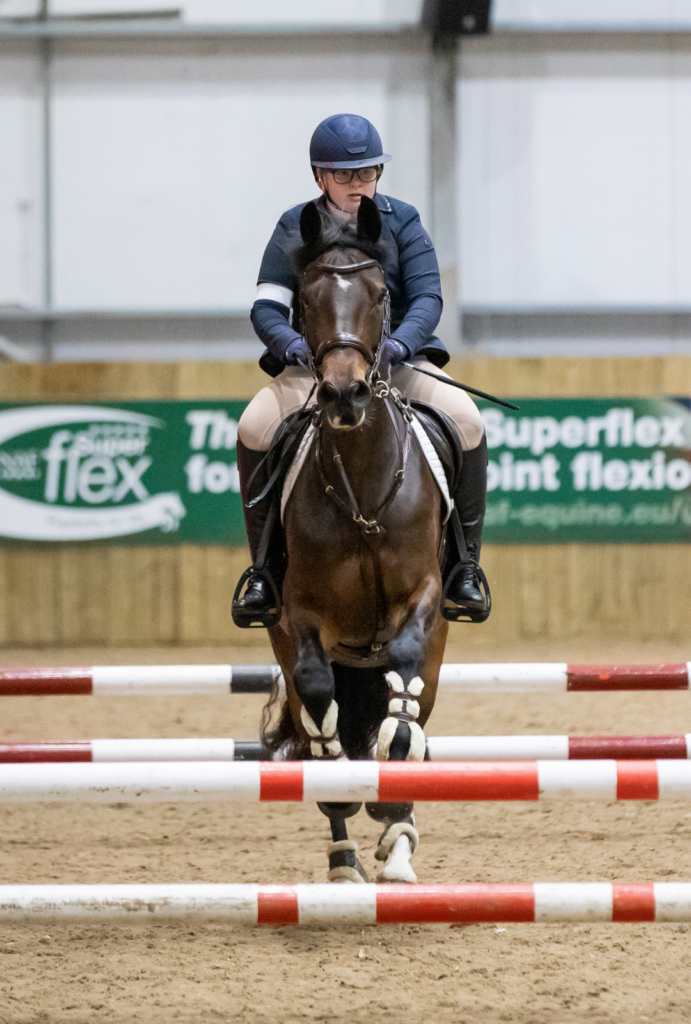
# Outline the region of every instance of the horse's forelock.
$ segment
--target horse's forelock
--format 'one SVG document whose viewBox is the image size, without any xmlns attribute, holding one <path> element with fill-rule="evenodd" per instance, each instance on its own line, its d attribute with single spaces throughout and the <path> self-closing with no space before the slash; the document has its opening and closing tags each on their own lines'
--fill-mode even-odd
<svg viewBox="0 0 691 1024">
<path fill-rule="evenodd" d="M 326 253 L 338 249 L 355 249 L 363 253 L 369 258 L 374 259 L 381 263 L 386 259 L 386 247 L 381 241 L 375 242 L 358 237 L 355 231 L 348 225 L 339 224 L 330 218 L 322 217 L 322 232 L 316 241 L 303 244 L 295 250 L 294 259 L 297 271 L 302 272 L 313 262 Z"/>
</svg>

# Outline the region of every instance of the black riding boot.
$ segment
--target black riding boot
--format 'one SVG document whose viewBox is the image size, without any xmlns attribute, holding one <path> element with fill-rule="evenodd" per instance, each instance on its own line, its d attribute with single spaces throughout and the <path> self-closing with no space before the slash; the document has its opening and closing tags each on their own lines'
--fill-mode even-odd
<svg viewBox="0 0 691 1024">
<path fill-rule="evenodd" d="M 280 615 L 280 593 L 283 571 L 283 545 L 276 499 L 272 493 L 253 506 L 248 508 L 251 497 L 261 494 L 269 479 L 268 461 L 260 465 L 267 452 L 248 449 L 237 439 L 237 457 L 246 530 L 253 564 L 243 575 L 236 591 L 232 606 L 232 615 L 234 623 L 241 628 L 275 625 Z M 264 537 L 267 520 L 271 517 L 275 520 L 268 537 Z M 238 597 L 244 582 L 246 586 L 245 595 Z"/>
<path fill-rule="evenodd" d="M 491 608 L 491 599 L 484 575 L 479 567 L 482 534 L 486 504 L 487 464 L 487 448 L 484 436 L 479 446 L 472 450 L 463 452 L 463 461 L 460 479 L 453 497 L 460 521 L 468 557 L 465 561 L 450 522 L 448 530 L 448 550 L 443 577 L 448 586 L 446 592 L 446 617 L 453 621 L 465 617 L 477 622 L 485 621 Z"/>
</svg>

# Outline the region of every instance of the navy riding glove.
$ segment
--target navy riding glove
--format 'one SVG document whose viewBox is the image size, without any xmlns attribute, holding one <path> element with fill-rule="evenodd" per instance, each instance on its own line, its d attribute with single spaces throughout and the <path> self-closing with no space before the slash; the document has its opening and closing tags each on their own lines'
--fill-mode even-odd
<svg viewBox="0 0 691 1024">
<path fill-rule="evenodd" d="M 384 342 L 383 361 L 388 364 L 393 365 L 404 362 L 410 358 L 410 353 L 406 345 L 394 338 L 389 338 Z"/>
<path fill-rule="evenodd" d="M 284 358 L 287 365 L 296 365 L 309 366 L 309 360 L 310 352 L 309 347 L 304 338 L 300 337 L 290 343 L 285 352 Z"/>
</svg>

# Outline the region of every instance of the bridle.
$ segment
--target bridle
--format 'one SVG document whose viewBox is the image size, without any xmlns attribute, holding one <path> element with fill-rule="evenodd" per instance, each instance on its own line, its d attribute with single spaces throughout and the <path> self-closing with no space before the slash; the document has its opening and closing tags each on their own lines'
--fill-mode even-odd
<svg viewBox="0 0 691 1024">
<path fill-rule="evenodd" d="M 390 334 L 391 308 L 390 294 L 387 288 L 384 303 L 384 314 L 380 339 L 374 355 L 359 336 L 345 332 L 338 332 L 321 342 L 313 355 L 306 332 L 304 300 L 301 295 L 300 304 L 300 315 L 302 334 L 309 351 L 309 367 L 316 384 L 321 383 L 320 364 L 327 353 L 338 348 L 355 348 L 370 364 L 365 379 L 368 386 L 377 377 L 384 344 Z M 378 268 L 384 278 L 384 270 L 376 259 L 368 259 L 357 263 L 341 265 L 335 265 L 323 263 L 312 263 L 310 267 L 330 274 L 353 274 L 372 267 Z"/>
<path fill-rule="evenodd" d="M 317 469 L 325 492 L 335 505 L 359 527 L 366 540 L 373 541 L 382 537 L 384 529 L 379 520 L 393 501 L 404 481 L 412 441 L 412 415 L 409 405 L 403 401 L 399 391 L 378 375 L 384 343 L 390 335 L 391 306 L 389 292 L 387 288 L 384 303 L 384 314 L 380 339 L 374 355 L 359 336 L 344 332 L 337 332 L 331 337 L 321 342 L 313 356 L 305 331 L 304 303 L 301 298 L 301 327 L 310 355 L 310 367 L 316 387 L 322 382 L 319 366 L 327 352 L 340 348 L 353 348 L 362 354 L 370 365 L 364 381 L 372 387 L 374 398 L 382 399 L 390 416 L 400 455 L 401 466 L 394 474 L 393 483 L 371 519 L 363 516 L 343 465 L 341 456 L 337 451 L 333 458 L 347 498 L 341 498 L 327 479 L 324 471 L 321 432 L 321 414 L 317 412 L 318 428 L 316 450 Z M 376 259 L 368 259 L 357 263 L 342 266 L 320 263 L 310 264 L 313 268 L 333 274 L 352 274 L 375 266 L 384 274 L 383 268 Z M 392 404 L 400 411 L 406 426 L 403 442 L 399 436 Z"/>
</svg>

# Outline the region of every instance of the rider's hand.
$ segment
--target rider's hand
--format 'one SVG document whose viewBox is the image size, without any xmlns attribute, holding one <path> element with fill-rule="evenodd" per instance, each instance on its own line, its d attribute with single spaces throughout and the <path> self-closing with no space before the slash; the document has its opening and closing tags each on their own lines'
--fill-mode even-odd
<svg viewBox="0 0 691 1024">
<path fill-rule="evenodd" d="M 410 357 L 410 353 L 407 346 L 394 338 L 388 338 L 384 344 L 383 358 L 388 364 L 393 365 L 407 361 Z"/>
<path fill-rule="evenodd" d="M 300 337 L 291 342 L 285 352 L 284 358 L 287 365 L 296 365 L 309 366 L 309 348 L 304 338 Z"/>
</svg>

